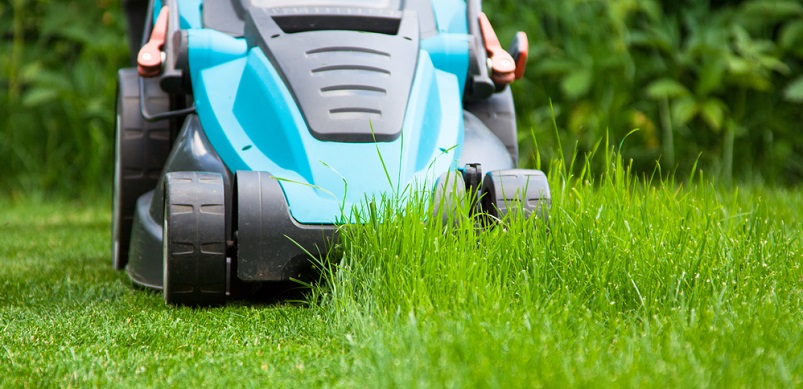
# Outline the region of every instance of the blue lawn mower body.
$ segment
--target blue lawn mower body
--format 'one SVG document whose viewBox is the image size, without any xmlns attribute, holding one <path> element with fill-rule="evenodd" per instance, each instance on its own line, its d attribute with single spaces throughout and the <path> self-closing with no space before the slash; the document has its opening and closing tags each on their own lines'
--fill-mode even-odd
<svg viewBox="0 0 803 389">
<path fill-rule="evenodd" d="M 542 171 L 515 169 L 518 153 L 513 99 L 507 84 L 521 75 L 526 57 L 526 37 L 519 35 L 508 55 L 492 47 L 498 42 L 481 10 L 479 0 L 172 0 L 151 2 L 145 34 L 151 37 L 139 53 L 138 69 L 122 69 L 118 75 L 114 212 L 114 267 L 126 270 L 135 284 L 163 291 L 166 302 L 184 305 L 214 305 L 263 284 L 291 280 L 309 268 L 311 256 L 323 256 L 336 234 L 336 225 L 351 222 L 350 210 L 368 199 L 399 193 L 406 188 L 426 188 L 437 198 L 471 193 L 477 210 L 500 218 L 511 206 L 544 220 L 549 206 L 549 189 Z"/>
</svg>

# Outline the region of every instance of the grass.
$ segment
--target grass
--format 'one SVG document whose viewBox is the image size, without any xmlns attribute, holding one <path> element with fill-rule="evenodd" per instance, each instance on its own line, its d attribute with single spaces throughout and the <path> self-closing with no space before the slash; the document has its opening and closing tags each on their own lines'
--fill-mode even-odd
<svg viewBox="0 0 803 389">
<path fill-rule="evenodd" d="M 249 382 L 269 382 L 319 385 L 328 381 L 332 375 L 326 361 L 338 362 L 342 352 L 325 323 L 327 319 L 322 312 L 287 304 L 268 306 L 237 304 L 217 309 L 198 310 L 167 308 L 160 294 L 133 289 L 124 275 L 110 269 L 109 250 L 109 206 L 103 202 L 79 204 L 65 202 L 49 204 L 0 203 L 0 290 L 0 387 L 119 386 L 123 387 L 174 386 L 198 387 L 203 383 L 239 386 Z"/>
<path fill-rule="evenodd" d="M 443 227 L 426 217 L 431 208 L 420 201 L 412 201 L 401 213 L 388 210 L 362 216 L 366 224 L 343 229 L 342 256 L 324 284 L 314 287 L 309 301 L 300 304 L 237 302 L 223 308 L 194 310 L 165 307 L 160 295 L 133 289 L 123 275 L 110 269 L 108 205 L 0 201 L 0 346 L 0 386 L 213 386 L 480 387 L 536 387 L 547 386 L 794 387 L 803 385 L 803 312 L 802 228 L 803 193 L 775 188 L 723 189 L 695 176 L 693 185 L 632 175 L 621 159 L 608 154 L 602 176 L 588 176 L 589 165 L 574 177 L 555 162 L 550 173 L 553 201 L 548 232 L 542 223 L 513 218 L 480 234 L 463 214 L 452 227 Z"/>
</svg>

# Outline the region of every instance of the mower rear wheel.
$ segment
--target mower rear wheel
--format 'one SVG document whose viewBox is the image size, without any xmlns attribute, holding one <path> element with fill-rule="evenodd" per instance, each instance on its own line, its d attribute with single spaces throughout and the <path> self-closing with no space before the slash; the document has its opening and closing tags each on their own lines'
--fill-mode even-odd
<svg viewBox="0 0 803 389">
<path fill-rule="evenodd" d="M 118 88 L 115 124 L 115 157 L 114 166 L 112 240 L 112 264 L 115 269 L 122 270 L 128 262 L 129 248 L 133 220 L 137 201 L 140 196 L 157 185 L 163 167 L 171 148 L 170 129 L 170 121 L 147 122 L 143 119 L 139 104 L 139 78 L 136 68 L 121 69 L 118 75 Z M 150 111 L 161 112 L 169 109 L 169 97 L 159 88 L 158 79 L 146 79 L 144 85 L 146 105 Z"/>
<path fill-rule="evenodd" d="M 163 227 L 163 255 L 164 265 L 163 291 L 165 302 L 169 304 L 192 306 L 211 306 L 225 304 L 228 278 L 226 250 L 227 246 L 224 185 L 223 178 L 219 173 L 197 172 L 175 172 L 165 175 L 165 201 Z"/>
</svg>

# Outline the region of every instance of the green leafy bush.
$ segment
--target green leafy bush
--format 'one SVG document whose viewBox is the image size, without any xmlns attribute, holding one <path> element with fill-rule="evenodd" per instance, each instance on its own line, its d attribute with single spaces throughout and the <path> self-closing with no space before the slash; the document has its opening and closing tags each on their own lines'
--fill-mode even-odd
<svg viewBox="0 0 803 389">
<path fill-rule="evenodd" d="M 651 170 L 658 159 L 664 168 L 686 170 L 697 163 L 728 181 L 732 178 L 791 183 L 803 179 L 803 133 L 800 129 L 803 113 L 803 4 L 796 0 L 710 1 L 607 0 L 525 1 L 502 0 L 496 4 L 484 3 L 503 38 L 519 27 L 530 33 L 531 55 L 525 81 L 514 87 L 523 129 L 532 128 L 541 152 L 550 158 L 558 149 L 559 141 L 566 147 L 576 146 L 581 151 L 593 150 L 593 141 L 609 134 L 620 141 L 634 129 L 640 129 L 624 143 L 624 154 L 633 158 L 637 169 Z M 526 131 L 522 131 L 524 163 L 533 163 L 533 146 Z M 558 126 L 558 140 L 552 121 Z"/>
<path fill-rule="evenodd" d="M 797 184 L 803 177 L 803 5 L 797 0 L 704 1 L 636 0 L 498 0 L 484 4 L 503 41 L 520 29 L 530 33 L 531 55 L 525 79 L 513 85 L 519 112 L 523 164 L 537 165 L 536 141 L 544 162 L 575 147 L 581 152 L 593 151 L 596 141 L 609 134 L 617 143 L 638 128 L 623 144 L 623 155 L 634 159 L 634 168 L 651 172 L 657 159 L 665 170 L 687 171 L 695 164 L 723 178 Z M 112 168 L 112 134 L 116 69 L 126 65 L 127 53 L 123 19 L 118 0 L 12 0 L 0 4 L 0 86 L 0 183 L 4 193 L 54 192 L 78 196 L 85 191 L 108 190 Z"/>
<path fill-rule="evenodd" d="M 14 0 L 7 4 L 0 4 L 0 31 L 6 38 L 0 42 L 0 71 L 0 149 L 0 164 L 4 171 L 0 176 L 0 186 L 13 194 L 51 191 L 76 195 L 108 186 L 111 171 L 112 137 L 116 69 L 125 64 L 127 57 L 127 46 L 124 36 L 124 24 L 118 0 L 77 1 Z"/>
</svg>

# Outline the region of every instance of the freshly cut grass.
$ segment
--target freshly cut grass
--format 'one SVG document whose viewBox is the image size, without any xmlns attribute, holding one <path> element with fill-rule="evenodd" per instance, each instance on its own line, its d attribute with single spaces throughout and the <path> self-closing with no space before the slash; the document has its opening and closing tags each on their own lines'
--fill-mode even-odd
<svg viewBox="0 0 803 389">
<path fill-rule="evenodd" d="M 214 309 L 196 309 L 166 307 L 160 294 L 134 289 L 123 273 L 112 270 L 110 259 L 110 206 L 106 203 L 16 203 L 0 200 L 0 356 L 0 387 L 39 387 L 90 386 L 151 387 L 254 386 L 258 383 L 284 385 L 322 385 L 330 381 L 343 349 L 329 331 L 321 311 L 288 304 L 236 304 Z"/>
<path fill-rule="evenodd" d="M 465 212 L 445 227 L 430 217 L 431 205 L 413 199 L 401 210 L 379 204 L 360 216 L 365 224 L 343 227 L 337 258 L 331 258 L 325 282 L 313 287 L 307 303 L 236 302 L 220 309 L 166 308 L 160 295 L 133 289 L 123 274 L 110 270 L 108 205 L 0 201 L 0 386 L 212 386 L 483 387 L 535 387 L 546 386 L 793 387 L 803 385 L 803 271 L 800 264 L 803 251 L 803 195 L 799 191 L 768 188 L 721 189 L 697 177 L 692 184 L 632 176 L 619 157 L 608 156 L 601 176 L 589 176 L 589 165 L 574 177 L 556 163 L 550 177 L 553 200 L 549 224 L 514 217 L 481 232 Z"/>
</svg>

